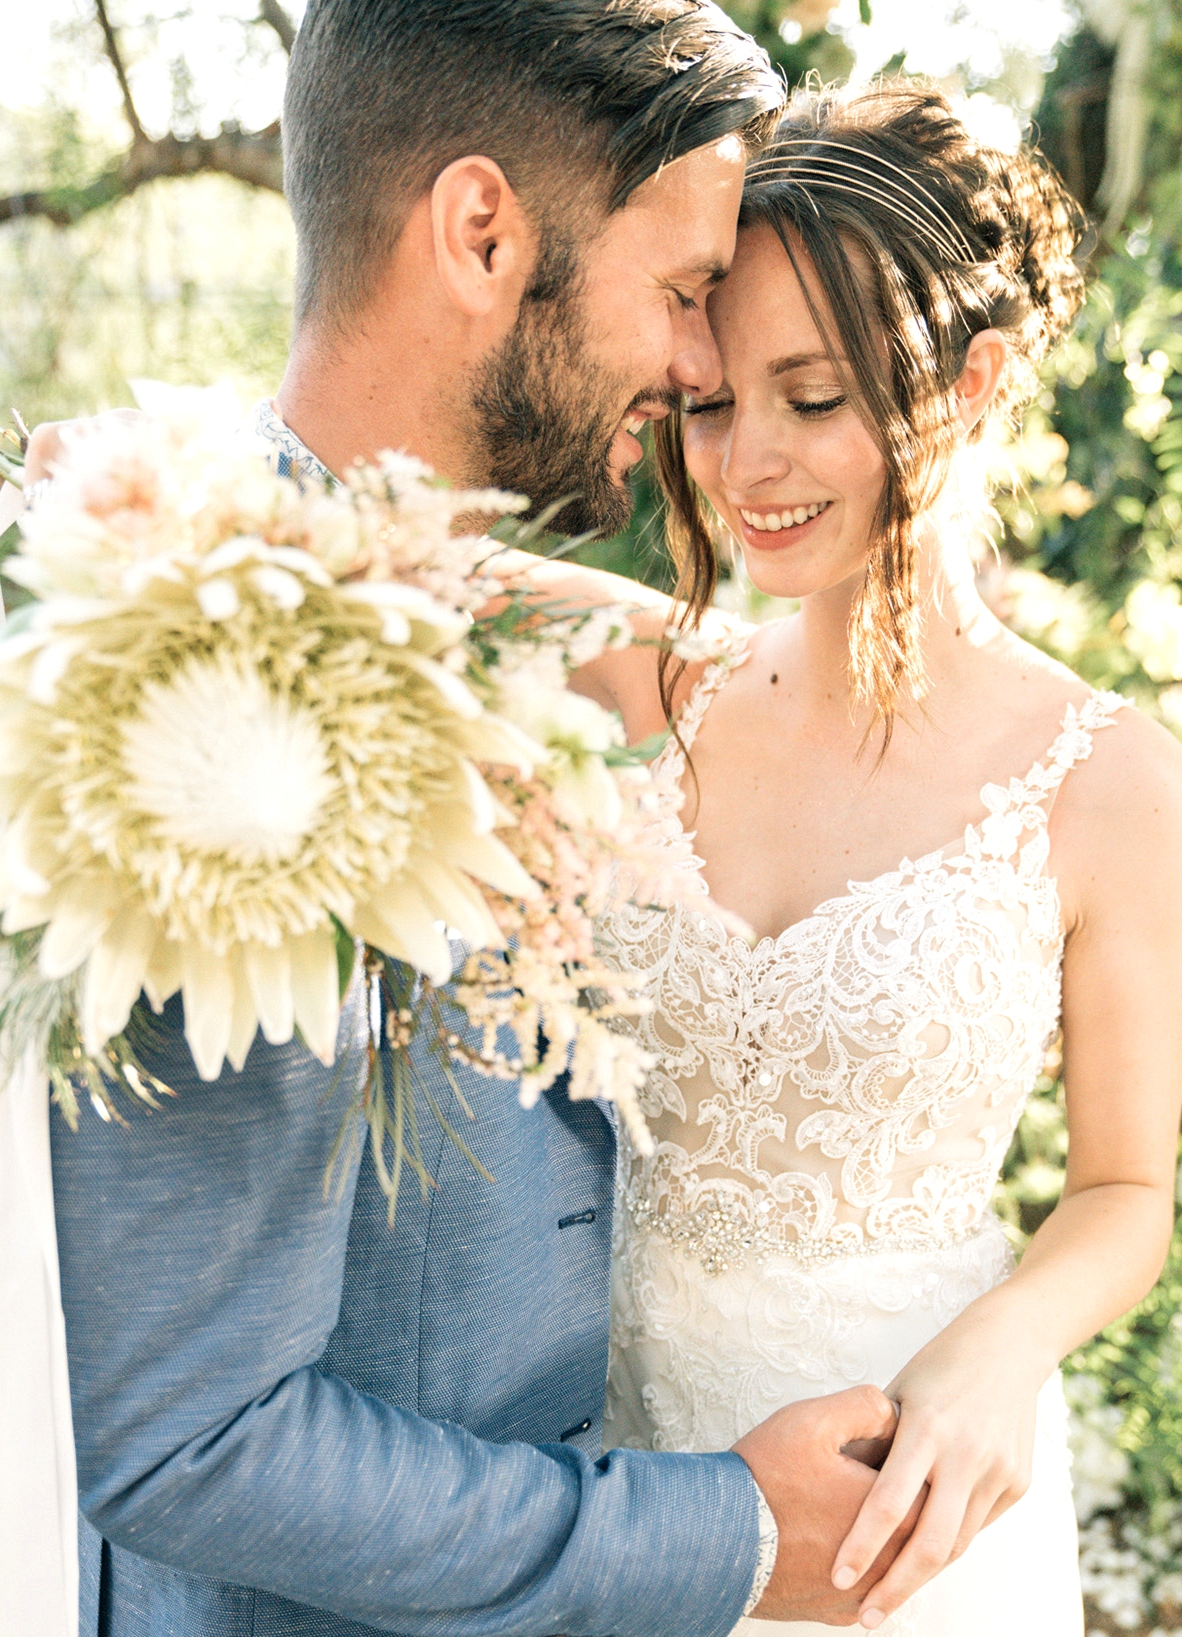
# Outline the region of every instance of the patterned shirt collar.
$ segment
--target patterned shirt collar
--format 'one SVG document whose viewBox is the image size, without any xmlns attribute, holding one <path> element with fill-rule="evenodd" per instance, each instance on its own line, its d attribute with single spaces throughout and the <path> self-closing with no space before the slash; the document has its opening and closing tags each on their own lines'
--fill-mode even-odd
<svg viewBox="0 0 1182 1637">
<path fill-rule="evenodd" d="M 268 457 L 277 475 L 292 478 L 302 490 L 310 486 L 337 487 L 338 481 L 319 458 L 312 453 L 281 418 L 270 399 L 264 399 L 258 405 L 253 416 L 253 431 L 268 447 Z"/>
</svg>

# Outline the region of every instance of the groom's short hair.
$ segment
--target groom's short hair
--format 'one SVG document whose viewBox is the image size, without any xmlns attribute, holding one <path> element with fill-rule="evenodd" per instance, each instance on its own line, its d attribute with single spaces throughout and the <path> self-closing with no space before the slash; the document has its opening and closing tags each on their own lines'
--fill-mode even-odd
<svg viewBox="0 0 1182 1637">
<path fill-rule="evenodd" d="M 415 202 L 449 163 L 471 152 L 496 160 L 544 233 L 620 208 L 639 184 L 673 159 L 726 135 L 739 132 L 752 147 L 766 141 L 783 102 L 783 85 L 764 52 L 711 0 L 311 0 L 291 57 L 284 114 L 285 188 L 298 233 L 297 320 L 313 313 L 339 325 L 364 308 Z"/>
</svg>

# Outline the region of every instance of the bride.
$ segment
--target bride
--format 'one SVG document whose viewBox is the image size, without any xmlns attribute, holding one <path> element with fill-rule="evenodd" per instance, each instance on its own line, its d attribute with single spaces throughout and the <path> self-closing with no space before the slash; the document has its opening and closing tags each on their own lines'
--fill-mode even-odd
<svg viewBox="0 0 1182 1637">
<path fill-rule="evenodd" d="M 1008 633 L 979 599 L 970 564 L 972 447 L 1030 397 L 1040 361 L 1071 320 L 1081 295 L 1078 213 L 1037 159 L 983 149 L 930 89 L 800 96 L 747 182 L 735 266 L 708 303 L 725 382 L 658 428 L 686 625 L 697 623 L 713 593 L 719 524 L 760 592 L 800 601 L 799 613 L 756 629 L 735 625 L 716 662 L 660 670 L 653 647 L 606 654 L 575 685 L 620 711 L 632 741 L 677 718 L 659 770 L 686 805 L 665 822 L 693 833 L 705 894 L 755 929 L 752 948 L 703 907 L 613 913 L 602 938 L 618 964 L 647 971 L 653 1011 L 638 1024 L 656 1060 L 645 1094 L 655 1153 L 622 1152 L 607 1431 L 609 1443 L 679 1451 L 736 1446 L 776 1406 L 866 1381 L 883 1387 L 900 1409 L 894 1446 L 834 1566 L 835 1584 L 853 1585 L 927 1485 L 926 1503 L 908 1547 L 861 1607 L 862 1626 L 917 1637 L 1066 1637 L 1083 1629 L 1059 1360 L 1151 1287 L 1169 1241 L 1182 1062 L 1182 750 L 1164 731 Z M 1070 1146 L 1064 1197 L 1016 1268 L 989 1201 L 1015 1125 L 1059 1027 L 1063 1028 Z M 603 599 L 605 579 L 565 565 L 532 565 L 527 578 L 572 598 Z M 670 608 L 655 598 L 639 623 L 657 634 Z"/>
</svg>

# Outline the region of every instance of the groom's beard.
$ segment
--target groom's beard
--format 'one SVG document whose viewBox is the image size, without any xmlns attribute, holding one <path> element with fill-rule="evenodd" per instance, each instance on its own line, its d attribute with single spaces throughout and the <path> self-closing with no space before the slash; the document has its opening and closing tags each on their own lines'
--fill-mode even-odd
<svg viewBox="0 0 1182 1637">
<path fill-rule="evenodd" d="M 477 370 L 472 399 L 481 447 L 481 467 L 495 486 L 529 496 L 531 517 L 558 500 L 567 500 L 554 521 L 566 534 L 599 530 L 608 537 L 624 529 L 635 505 L 629 484 L 612 476 L 610 450 L 628 408 L 627 383 L 590 356 L 577 278 L 568 276 L 562 289 L 543 298 L 526 295 L 513 330 Z M 648 404 L 667 395 L 648 390 L 632 400 Z"/>
</svg>

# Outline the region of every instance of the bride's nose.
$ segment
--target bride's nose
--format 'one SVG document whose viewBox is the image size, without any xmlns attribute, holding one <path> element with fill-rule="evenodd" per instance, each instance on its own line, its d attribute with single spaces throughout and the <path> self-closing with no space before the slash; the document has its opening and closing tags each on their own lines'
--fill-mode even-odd
<svg viewBox="0 0 1182 1637">
<path fill-rule="evenodd" d="M 782 479 L 791 469 L 792 461 L 783 444 L 783 425 L 754 411 L 745 411 L 738 403 L 731 415 L 722 452 L 720 475 L 727 489 L 736 495 L 751 494 L 764 484 Z"/>
</svg>

